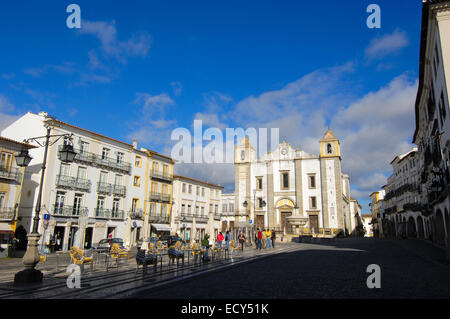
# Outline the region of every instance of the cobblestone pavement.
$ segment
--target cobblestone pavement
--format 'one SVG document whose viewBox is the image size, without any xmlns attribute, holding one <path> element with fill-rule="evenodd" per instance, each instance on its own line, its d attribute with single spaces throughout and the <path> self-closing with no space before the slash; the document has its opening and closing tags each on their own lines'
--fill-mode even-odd
<svg viewBox="0 0 450 319">
<path fill-rule="evenodd" d="M 231 258 L 217 258 L 207 264 L 199 263 L 194 264 L 192 258 L 185 258 L 185 263 L 169 265 L 166 255 L 158 265 L 157 271 L 153 272 L 154 268 L 149 265 L 148 274 L 144 277 L 141 270 L 136 276 L 136 265 L 133 252 L 129 260 L 123 260 L 118 268 L 113 267 L 106 271 L 102 255 L 92 271 L 88 266 L 82 276 L 80 289 L 69 289 L 66 283 L 67 275 L 65 269 L 68 263 L 67 256 L 58 258 L 59 272 L 55 268 L 57 263 L 55 254 L 50 255 L 46 264 L 39 263 L 38 268 L 44 271 L 44 279 L 42 284 L 31 287 L 15 287 L 13 283 L 14 273 L 23 268 L 20 259 L 0 260 L 0 299 L 9 298 L 50 298 L 66 299 L 83 298 L 124 298 L 143 290 L 154 289 L 159 286 L 197 276 L 202 273 L 214 271 L 238 264 L 288 251 L 300 248 L 299 244 L 293 243 L 281 243 L 274 249 L 258 251 L 250 247 L 246 247 L 244 253 L 233 253 Z"/>
<path fill-rule="evenodd" d="M 450 298 L 450 264 L 445 262 L 444 251 L 426 242 L 415 240 L 397 240 L 363 238 L 359 239 L 338 239 L 329 244 L 313 244 L 299 243 L 297 250 L 283 253 L 230 267 L 220 271 L 209 273 L 163 287 L 134 294 L 132 298 L 234 298 L 408 298 Z M 381 268 L 381 289 L 367 289 L 366 281 L 369 274 L 366 270 L 369 264 L 378 264 Z"/>
</svg>

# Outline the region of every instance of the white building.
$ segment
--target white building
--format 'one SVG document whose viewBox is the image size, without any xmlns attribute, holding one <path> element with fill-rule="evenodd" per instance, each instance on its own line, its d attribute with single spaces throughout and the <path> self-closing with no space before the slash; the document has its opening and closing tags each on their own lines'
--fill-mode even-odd
<svg viewBox="0 0 450 319">
<path fill-rule="evenodd" d="M 24 178 L 25 168 L 18 167 L 16 164 L 15 155 L 19 153 L 22 149 L 32 149 L 36 147 L 0 136 L 0 247 L 6 250 L 8 241 L 16 235 L 20 244 L 25 243 L 26 235 L 21 230 L 21 228 L 16 232 L 21 196 L 22 185 Z"/>
<path fill-rule="evenodd" d="M 348 234 L 353 233 L 350 211 L 350 188 L 349 177 L 341 172 L 341 158 L 339 141 L 329 129 L 318 144 L 320 155 L 309 154 L 304 151 L 294 149 L 286 142 L 281 143 L 274 152 L 268 153 L 257 158 L 254 149 L 246 137 L 242 140 L 235 150 L 235 227 L 246 227 L 250 230 L 256 227 L 263 228 L 272 228 L 284 235 L 309 233 L 329 235 L 337 234 L 341 230 L 345 229 Z M 249 230 L 246 236 L 252 236 Z"/>
<path fill-rule="evenodd" d="M 48 242 L 52 235 L 56 240 L 57 249 L 66 250 L 73 246 L 88 248 L 108 236 L 123 238 L 126 245 L 133 245 L 141 236 L 141 230 L 144 226 L 142 219 L 147 208 L 144 203 L 151 202 L 147 190 L 149 177 L 149 158 L 154 157 L 156 153 L 145 149 L 137 150 L 137 142 L 129 144 L 49 117 L 44 111 L 38 114 L 27 113 L 1 132 L 2 136 L 20 140 L 47 135 L 46 125 L 51 126 L 51 135 L 73 134 L 72 141 L 77 154 L 73 163 L 67 164 L 60 161 L 58 151 L 63 144 L 63 139 L 51 138 L 55 143 L 49 146 L 43 186 L 41 218 L 38 232 L 42 234 L 41 241 Z M 22 219 L 20 223 L 27 232 L 31 231 L 44 154 L 44 146 L 29 151 L 33 158 L 26 170 L 29 177 L 24 183 L 19 213 Z M 51 214 L 48 226 L 44 227 L 43 214 Z"/>
<path fill-rule="evenodd" d="M 423 0 L 419 71 L 419 83 L 415 106 L 415 112 L 416 124 L 413 141 L 418 147 L 418 155 L 419 159 L 418 170 L 421 186 L 421 215 L 423 219 L 423 232 L 421 225 L 416 222 L 417 233 L 431 234 L 431 238 L 437 245 L 448 246 L 450 226 L 450 218 L 449 214 L 450 206 L 449 186 L 450 176 L 449 172 L 450 158 L 450 113 L 448 96 L 449 84 L 446 80 L 450 77 L 450 44 L 448 40 L 450 35 L 450 1 L 446 0 Z"/>
<path fill-rule="evenodd" d="M 172 233 L 177 234 L 188 241 L 203 239 L 205 234 L 209 234 L 211 239 L 216 238 L 221 226 L 220 224 L 222 207 L 221 206 L 222 186 L 184 176 L 174 175 L 173 186 L 173 203 L 171 225 L 172 229 Z"/>
</svg>

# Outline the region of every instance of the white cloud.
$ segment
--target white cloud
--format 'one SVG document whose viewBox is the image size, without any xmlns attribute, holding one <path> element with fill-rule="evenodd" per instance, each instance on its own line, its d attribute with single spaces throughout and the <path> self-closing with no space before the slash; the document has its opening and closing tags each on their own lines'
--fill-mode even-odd
<svg viewBox="0 0 450 319">
<path fill-rule="evenodd" d="M 82 27 L 79 31 L 80 34 L 89 34 L 97 37 L 101 44 L 101 50 L 106 57 L 113 57 L 122 63 L 126 63 L 127 57 L 144 57 L 148 54 L 152 41 L 150 35 L 144 32 L 137 35 L 135 34 L 123 41 L 118 40 L 117 34 L 117 30 L 115 25 L 115 21 L 108 22 L 102 21 L 89 21 L 83 20 Z"/>
<path fill-rule="evenodd" d="M 1 131 L 8 126 L 17 119 L 18 119 L 19 116 L 14 115 L 10 114 L 15 111 L 15 106 L 9 101 L 7 97 L 1 94 L 0 95 L 0 131 Z"/>
<path fill-rule="evenodd" d="M 135 103 L 141 105 L 141 109 L 142 115 L 146 118 L 151 118 L 156 112 L 160 119 L 164 115 L 167 108 L 176 104 L 174 101 L 168 94 L 164 93 L 157 95 L 152 95 L 148 93 L 137 93 L 136 96 Z"/>
<path fill-rule="evenodd" d="M 171 82 L 170 84 L 173 90 L 173 92 L 175 96 L 179 96 L 181 94 L 182 90 L 182 84 L 180 82 L 174 81 L 175 82 Z"/>
<path fill-rule="evenodd" d="M 409 42 L 405 32 L 397 30 L 395 30 L 392 34 L 388 34 L 382 37 L 374 38 L 367 47 L 365 51 L 366 58 L 371 59 L 380 59 L 388 55 L 393 54 L 398 52 L 409 44 Z"/>
</svg>

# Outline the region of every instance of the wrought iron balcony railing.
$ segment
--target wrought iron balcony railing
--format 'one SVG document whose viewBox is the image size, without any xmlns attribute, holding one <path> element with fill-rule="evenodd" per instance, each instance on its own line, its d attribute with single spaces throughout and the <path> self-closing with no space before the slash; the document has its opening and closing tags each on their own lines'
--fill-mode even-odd
<svg viewBox="0 0 450 319">
<path fill-rule="evenodd" d="M 69 206 L 63 205 L 65 206 L 59 206 L 53 205 L 51 214 L 55 216 L 66 217 L 72 217 L 87 216 L 88 209 L 86 207 L 78 206 Z"/>
<path fill-rule="evenodd" d="M 153 223 L 157 223 L 166 224 L 170 223 L 170 216 L 168 215 L 157 215 L 153 213 L 149 215 L 149 222 Z"/>
<path fill-rule="evenodd" d="M 114 220 L 124 220 L 125 216 L 125 214 L 124 210 L 118 210 L 112 209 L 110 218 Z"/>
<path fill-rule="evenodd" d="M 166 194 L 155 192 L 151 192 L 150 195 L 150 199 L 153 201 L 159 201 L 166 202 L 170 202 L 171 198 L 171 196 L 170 194 Z"/>
<path fill-rule="evenodd" d="M 173 180 L 173 176 L 174 175 L 163 172 L 151 170 L 151 172 L 150 174 L 152 178 L 168 181 L 172 181 Z"/>
<path fill-rule="evenodd" d="M 96 208 L 95 211 L 95 218 L 105 219 L 109 219 L 111 213 L 109 209 L 100 208 Z"/>
<path fill-rule="evenodd" d="M 216 220 L 220 220 L 221 218 L 221 214 L 216 212 L 211 212 L 212 215 L 213 213 L 213 218 Z"/>
<path fill-rule="evenodd" d="M 77 178 L 69 176 L 61 175 L 57 175 L 56 180 L 56 186 L 58 187 L 65 188 L 82 191 L 88 192 L 90 191 L 91 181 L 87 179 Z"/>
<path fill-rule="evenodd" d="M 0 166 L 0 179 L 6 179 L 4 180 L 14 181 L 20 183 L 21 181 L 22 174 L 20 172 L 19 168 L 10 168 L 8 169 L 2 166 Z"/>
<path fill-rule="evenodd" d="M 99 193 L 106 194 L 110 195 L 112 192 L 112 184 L 102 182 L 98 182 L 97 185 L 97 192 Z"/>
<path fill-rule="evenodd" d="M 112 192 L 114 195 L 121 196 L 126 196 L 126 186 L 118 185 L 112 185 Z"/>
<path fill-rule="evenodd" d="M 195 216 L 196 222 L 201 222 L 205 223 L 208 222 L 209 218 L 207 215 L 196 214 Z"/>
<path fill-rule="evenodd" d="M 13 208 L 9 208 L 5 207 L 6 208 L 0 208 L 0 220 L 3 221 L 13 221 L 15 216 L 14 217 L 14 212 Z"/>
<path fill-rule="evenodd" d="M 130 217 L 131 219 L 142 220 L 143 218 L 143 211 L 141 210 L 137 210 L 139 211 L 130 211 Z"/>
<path fill-rule="evenodd" d="M 185 213 L 181 213 L 178 219 L 185 222 L 192 222 L 193 220 L 193 215 Z"/>
<path fill-rule="evenodd" d="M 91 165 L 95 165 L 111 169 L 119 170 L 128 174 L 131 170 L 131 164 L 123 161 L 119 159 L 115 159 L 97 154 L 85 151 L 81 151 L 80 149 L 75 149 L 76 155 L 74 160 L 80 162 L 85 163 Z M 58 149 L 61 150 L 62 146 L 61 144 Z M 58 151 L 58 157 L 60 156 Z"/>
</svg>

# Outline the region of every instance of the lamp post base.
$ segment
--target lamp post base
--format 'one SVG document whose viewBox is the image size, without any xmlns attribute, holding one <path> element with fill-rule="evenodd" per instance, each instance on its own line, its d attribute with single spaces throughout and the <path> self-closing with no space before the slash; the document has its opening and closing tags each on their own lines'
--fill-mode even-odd
<svg viewBox="0 0 450 319">
<path fill-rule="evenodd" d="M 38 263 L 40 259 L 37 247 L 40 236 L 38 233 L 32 233 L 27 236 L 28 238 L 28 243 L 27 250 L 24 256 L 22 261 L 25 267 L 25 269 L 15 274 L 14 284 L 27 284 L 38 283 L 42 282 L 43 275 L 42 272 L 36 269 L 35 268 Z"/>
<path fill-rule="evenodd" d="M 34 269 L 25 269 L 15 274 L 14 281 L 14 285 L 41 283 L 43 278 L 43 274 L 41 271 Z"/>
</svg>

